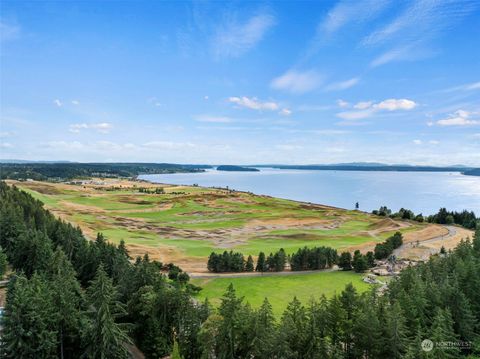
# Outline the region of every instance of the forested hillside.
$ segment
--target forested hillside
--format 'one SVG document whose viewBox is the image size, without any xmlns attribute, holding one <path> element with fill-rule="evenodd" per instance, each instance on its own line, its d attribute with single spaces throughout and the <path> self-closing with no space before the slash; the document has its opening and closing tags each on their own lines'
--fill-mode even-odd
<svg viewBox="0 0 480 359">
<path fill-rule="evenodd" d="M 427 263 L 404 270 L 382 295 L 374 291 L 359 295 L 351 284 L 332 298 L 322 298 L 303 304 L 294 298 L 281 318 L 275 318 L 268 300 L 258 309 L 253 309 L 236 295 L 233 287 L 228 288 L 217 310 L 191 298 L 196 288 L 188 283 L 188 276 L 177 267 L 149 260 L 148 256 L 131 259 L 122 242 L 119 246 L 110 245 L 100 233 L 95 241 L 87 241 L 80 230 L 54 217 L 29 195 L 2 182 L 0 186 L 0 244 L 13 270 L 10 280 L 3 324 L 1 355 L 6 358 L 79 358 L 128 358 L 131 342 L 144 352 L 147 358 L 161 358 L 176 350 L 185 358 L 453 358 L 480 355 L 480 230 L 472 241 L 464 241 L 452 252 L 444 256 L 434 256 Z M 426 338 L 435 344 L 431 351 L 423 351 L 420 344 Z"/>
<path fill-rule="evenodd" d="M 140 174 L 173 173 L 182 172 L 198 172 L 210 167 L 205 165 L 186 165 L 162 163 L 0 163 L 0 179 L 14 179 L 23 180 L 27 179 L 42 180 L 62 180 L 85 177 L 134 177 Z"/>
</svg>

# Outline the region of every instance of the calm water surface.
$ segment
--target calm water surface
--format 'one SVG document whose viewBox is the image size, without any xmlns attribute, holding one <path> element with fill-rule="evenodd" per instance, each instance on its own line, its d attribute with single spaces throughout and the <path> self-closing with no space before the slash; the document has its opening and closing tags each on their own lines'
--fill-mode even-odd
<svg viewBox="0 0 480 359">
<path fill-rule="evenodd" d="M 153 182 L 161 183 L 224 187 L 283 198 L 316 203 L 326 204 L 343 208 L 353 208 L 355 202 L 359 202 L 361 210 L 370 211 L 384 205 L 395 211 L 402 207 L 410 209 L 416 213 L 431 214 L 436 212 L 441 207 L 459 211 L 464 209 L 473 210 L 476 214 L 480 214 L 480 177 L 470 176 L 464 176 L 459 173 L 409 172 L 335 171 L 281 170 L 277 169 L 262 168 L 259 172 L 228 172 L 212 170 L 200 173 L 145 175 L 139 177 Z"/>
</svg>

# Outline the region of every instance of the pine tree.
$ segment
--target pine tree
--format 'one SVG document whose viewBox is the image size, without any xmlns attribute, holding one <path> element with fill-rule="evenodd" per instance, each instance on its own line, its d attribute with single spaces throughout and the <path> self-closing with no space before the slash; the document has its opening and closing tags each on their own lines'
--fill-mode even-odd
<svg viewBox="0 0 480 359">
<path fill-rule="evenodd" d="M 219 313 L 223 318 L 219 333 L 218 341 L 219 353 L 219 358 L 232 359 L 238 355 L 236 355 L 238 344 L 238 337 L 241 325 L 240 314 L 243 298 L 237 298 L 235 291 L 232 284 L 230 284 L 221 300 L 221 303 L 219 309 Z"/>
<path fill-rule="evenodd" d="M 7 257 L 1 247 L 0 248 L 0 280 L 1 280 L 6 272 L 7 268 Z"/>
<path fill-rule="evenodd" d="M 352 257 L 350 252 L 342 252 L 339 258 L 338 262 L 338 266 L 344 270 L 345 271 L 351 270 L 352 268 L 352 263 L 351 265 L 352 259 Z"/>
<path fill-rule="evenodd" d="M 5 316 L 3 321 L 2 348 L 0 353 L 3 358 L 50 358 L 55 357 L 57 346 L 56 309 L 53 303 L 52 294 L 46 282 L 36 274 L 29 280 L 23 276 L 17 276 L 12 279 L 9 286 L 5 311 Z"/>
<path fill-rule="evenodd" d="M 265 298 L 260 308 L 256 312 L 254 318 L 254 326 L 253 330 L 254 334 L 254 338 L 252 346 L 252 354 L 254 358 L 263 359 L 269 359 L 274 351 L 275 329 L 275 319 L 272 311 L 272 307 L 267 298 Z"/>
<path fill-rule="evenodd" d="M 267 267 L 266 260 L 264 252 L 260 252 L 257 260 L 257 264 L 255 270 L 255 271 L 259 272 L 263 272 L 267 271 Z"/>
<path fill-rule="evenodd" d="M 427 353 L 430 358 L 446 359 L 455 358 L 459 357 L 459 349 L 454 346 L 445 348 L 443 347 L 438 347 L 438 344 L 444 342 L 455 342 L 458 338 L 453 328 L 453 320 L 450 311 L 447 309 L 443 309 L 439 308 L 433 320 L 430 335 L 430 339 L 436 344 L 431 352 Z"/>
<path fill-rule="evenodd" d="M 393 303 L 387 312 L 385 326 L 387 347 L 388 353 L 389 358 L 396 359 L 402 358 L 404 353 L 406 349 L 407 341 L 405 321 L 403 313 L 401 308 L 398 303 Z"/>
<path fill-rule="evenodd" d="M 89 305 L 91 306 L 90 313 L 90 322 L 86 332 L 87 356 L 94 358 L 128 358 L 128 351 L 126 347 L 131 341 L 123 325 L 115 323 L 115 320 L 126 313 L 121 303 L 116 300 L 116 291 L 111 280 L 107 275 L 102 265 L 98 267 L 97 273 L 88 290 Z"/>
<path fill-rule="evenodd" d="M 251 255 L 249 255 L 247 259 L 247 261 L 245 267 L 245 271 L 250 272 L 252 272 L 254 269 L 254 263 L 253 259 Z"/>
<path fill-rule="evenodd" d="M 71 264 L 64 253 L 61 249 L 57 249 L 53 256 L 46 275 L 49 281 L 50 287 L 53 297 L 53 304 L 55 308 L 58 332 L 58 338 L 60 358 L 69 357 L 73 356 L 81 350 L 80 345 L 81 329 L 84 324 L 85 319 L 82 314 L 84 303 L 83 295 L 79 284 L 76 278 L 76 274 Z"/>
</svg>

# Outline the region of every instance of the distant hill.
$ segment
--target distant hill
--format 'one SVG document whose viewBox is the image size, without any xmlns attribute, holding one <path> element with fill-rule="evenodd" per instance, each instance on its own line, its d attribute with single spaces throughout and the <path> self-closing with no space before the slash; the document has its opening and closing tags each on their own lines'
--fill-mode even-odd
<svg viewBox="0 0 480 359">
<path fill-rule="evenodd" d="M 232 165 L 221 165 L 217 167 L 218 172 L 219 171 L 229 171 L 248 172 L 258 172 L 259 170 L 257 168 L 247 167 Z"/>
<path fill-rule="evenodd" d="M 463 174 L 465 175 L 476 176 L 480 176 L 480 168 L 472 168 L 474 169 L 469 169 L 464 171 Z"/>
<path fill-rule="evenodd" d="M 14 179 L 23 180 L 27 179 L 42 180 L 54 180 L 56 181 L 82 177 L 135 177 L 141 174 L 150 174 L 188 172 L 202 172 L 207 168 L 211 168 L 211 166 L 205 165 L 186 165 L 163 163 L 38 163 L 0 163 L 0 179 Z"/>
<path fill-rule="evenodd" d="M 460 172 L 464 173 L 471 170 L 473 168 L 448 166 L 444 167 L 428 166 L 400 165 L 391 165 L 372 163 L 353 163 L 349 164 L 341 164 L 319 165 L 277 165 L 267 166 L 272 168 L 283 169 L 308 170 L 326 170 L 349 171 L 388 171 L 411 172 Z M 268 167 L 266 166 L 257 166 L 260 167 Z"/>
</svg>

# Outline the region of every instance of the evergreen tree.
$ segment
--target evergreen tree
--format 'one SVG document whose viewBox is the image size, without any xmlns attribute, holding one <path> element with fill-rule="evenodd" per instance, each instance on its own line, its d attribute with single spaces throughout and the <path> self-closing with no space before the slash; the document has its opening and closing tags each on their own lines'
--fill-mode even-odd
<svg viewBox="0 0 480 359">
<path fill-rule="evenodd" d="M 75 276 L 75 272 L 71 264 L 61 249 L 57 249 L 53 256 L 46 275 L 49 281 L 53 302 L 55 309 L 55 315 L 57 323 L 57 327 L 60 358 L 68 357 L 73 358 L 75 354 L 81 351 L 80 343 L 81 329 L 85 324 L 85 319 L 82 313 L 84 305 L 84 298 L 79 284 Z"/>
<path fill-rule="evenodd" d="M 352 257 L 350 252 L 342 252 L 339 258 L 338 264 L 339 268 L 341 268 L 345 271 L 351 270 L 352 268 Z"/>
<path fill-rule="evenodd" d="M 1 280 L 6 272 L 7 268 L 7 257 L 0 245 L 0 280 Z"/>
<path fill-rule="evenodd" d="M 263 272 L 267 271 L 267 265 L 265 256 L 264 252 L 260 252 L 257 260 L 257 264 L 255 270 L 255 271 L 259 272 Z"/>
<path fill-rule="evenodd" d="M 3 324 L 1 356 L 5 358 L 53 358 L 56 354 L 58 333 L 56 323 L 56 309 L 53 302 L 52 293 L 49 288 L 47 283 L 39 277 L 36 273 L 30 280 L 21 275 L 13 278 L 9 286 L 4 318 Z"/>
<path fill-rule="evenodd" d="M 249 255 L 247 259 L 247 261 L 245 267 L 245 271 L 250 272 L 254 271 L 254 263 L 253 259 L 251 255 Z"/>
<path fill-rule="evenodd" d="M 454 342 L 459 339 L 453 328 L 453 320 L 449 310 L 439 308 L 433 320 L 432 326 L 430 334 L 430 339 L 436 344 L 431 352 L 429 352 L 429 357 L 432 358 L 444 359 L 457 358 L 459 354 L 459 350 L 456 346 L 448 347 L 438 347 L 438 343 L 447 342 Z"/>
<path fill-rule="evenodd" d="M 252 347 L 252 354 L 254 358 L 263 359 L 270 359 L 274 350 L 274 343 L 276 331 L 275 324 L 275 319 L 272 311 L 272 307 L 267 298 L 265 298 L 260 308 L 256 312 L 254 318 L 254 325 L 253 332 L 254 336 Z"/>
<path fill-rule="evenodd" d="M 125 329 L 125 325 L 116 323 L 116 319 L 122 316 L 126 313 L 121 303 L 116 300 L 116 291 L 111 280 L 107 275 L 102 265 L 98 267 L 97 273 L 88 290 L 88 297 L 91 307 L 89 312 L 90 316 L 90 322 L 86 330 L 86 338 L 87 348 L 86 355 L 91 358 L 128 358 L 128 351 L 126 347 L 131 341 Z"/>
</svg>

